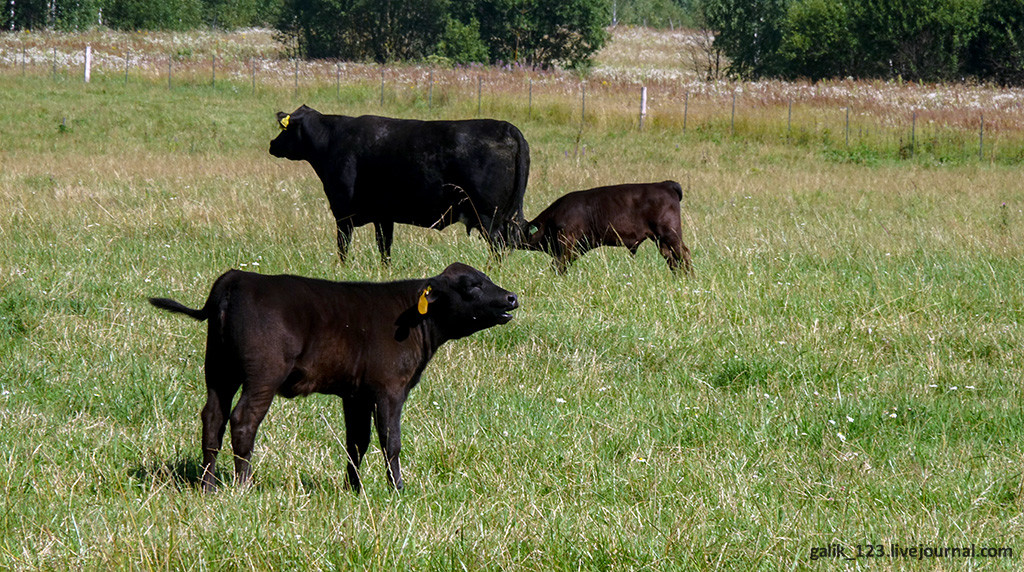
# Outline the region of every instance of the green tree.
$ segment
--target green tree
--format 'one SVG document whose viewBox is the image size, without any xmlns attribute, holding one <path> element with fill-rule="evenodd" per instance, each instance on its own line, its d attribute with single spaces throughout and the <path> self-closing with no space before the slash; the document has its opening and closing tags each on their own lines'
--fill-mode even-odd
<svg viewBox="0 0 1024 572">
<path fill-rule="evenodd" d="M 585 65 L 608 38 L 604 28 L 609 21 L 607 0 L 568 0 L 561 2 L 542 0 L 482 0 L 462 2 L 453 5 L 447 0 L 286 0 L 277 24 L 283 38 L 291 44 L 299 55 L 315 58 L 331 57 L 382 62 L 423 58 L 434 54 L 471 61 L 477 58 L 489 58 L 493 62 L 517 62 L 544 67 L 552 65 L 573 66 Z"/>
<path fill-rule="evenodd" d="M 979 30 L 970 48 L 966 70 L 971 74 L 984 79 L 990 79 L 1004 85 L 1024 86 L 1024 0 L 986 0 L 983 4 L 979 21 Z"/>
<path fill-rule="evenodd" d="M 623 25 L 644 26 L 655 28 L 684 27 L 692 27 L 696 25 L 694 0 L 613 0 L 613 24 Z"/>
<path fill-rule="evenodd" d="M 0 15 L 3 19 L 3 29 L 8 31 L 40 29 L 47 26 L 49 13 L 47 0 L 5 0 L 3 14 Z"/>
<path fill-rule="evenodd" d="M 436 54 L 456 64 L 466 64 L 476 62 L 488 62 L 490 58 L 487 46 L 483 42 L 480 36 L 480 26 L 478 21 L 470 19 L 468 25 L 448 16 L 445 31 L 436 49 Z"/>
<path fill-rule="evenodd" d="M 849 29 L 849 19 L 846 7 L 842 0 L 799 0 L 789 6 L 782 39 L 779 49 L 781 55 L 783 75 L 790 77 L 805 77 L 815 81 L 826 78 L 848 75 L 852 72 L 855 40 Z"/>
<path fill-rule="evenodd" d="M 901 77 L 910 81 L 955 79 L 962 71 L 968 48 L 977 33 L 981 4 L 981 0 L 848 0 L 852 28 L 859 44 L 857 75 L 872 77 Z"/>
<path fill-rule="evenodd" d="M 130 30 L 187 30 L 199 27 L 203 22 L 203 8 L 201 0 L 163 0 L 156 2 L 145 0 L 106 0 L 103 12 L 103 24 L 115 29 Z"/>
<path fill-rule="evenodd" d="M 535 66 L 548 67 L 554 64 L 565 67 L 581 67 L 589 65 L 592 55 L 602 47 L 607 40 L 608 35 L 605 28 L 611 20 L 607 4 L 598 0 L 564 0 L 560 2 L 553 2 L 538 0 L 534 5 L 534 16 L 532 29 L 528 39 L 525 63 Z"/>
<path fill-rule="evenodd" d="M 779 51 L 782 41 L 784 24 L 787 13 L 787 0 L 700 0 L 700 9 L 706 23 L 715 33 L 714 45 L 730 59 L 728 72 L 733 76 L 747 78 L 781 75 L 784 67 Z"/>
<path fill-rule="evenodd" d="M 0 29 L 5 31 L 38 29 L 79 30 L 90 28 L 98 25 L 104 0 L 4 0 L 0 9 Z"/>
<path fill-rule="evenodd" d="M 228 30 L 252 26 L 270 25 L 274 22 L 282 4 L 281 0 L 202 0 L 203 6 L 203 21 L 211 27 Z"/>
<path fill-rule="evenodd" d="M 286 0 L 276 26 L 286 39 L 292 40 L 299 55 L 314 58 L 338 57 L 348 59 L 384 62 L 425 57 L 436 47 L 445 29 L 446 0 Z"/>
<path fill-rule="evenodd" d="M 568 67 L 585 66 L 607 40 L 606 27 L 610 21 L 610 3 L 606 0 L 565 0 L 559 3 L 543 0 L 477 0 L 474 5 L 464 7 L 480 24 L 481 39 L 488 47 L 493 62 L 518 62 L 533 66 L 546 67 L 557 65 Z"/>
</svg>

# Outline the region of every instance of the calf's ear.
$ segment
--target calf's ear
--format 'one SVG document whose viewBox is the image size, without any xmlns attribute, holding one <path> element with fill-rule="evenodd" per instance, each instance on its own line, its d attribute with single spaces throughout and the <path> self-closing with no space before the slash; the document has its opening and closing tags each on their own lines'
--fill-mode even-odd
<svg viewBox="0 0 1024 572">
<path fill-rule="evenodd" d="M 435 289 L 435 285 L 430 281 L 421 292 L 417 304 L 417 312 L 421 315 L 425 315 L 428 313 L 430 305 L 438 300 L 438 295 Z"/>
</svg>

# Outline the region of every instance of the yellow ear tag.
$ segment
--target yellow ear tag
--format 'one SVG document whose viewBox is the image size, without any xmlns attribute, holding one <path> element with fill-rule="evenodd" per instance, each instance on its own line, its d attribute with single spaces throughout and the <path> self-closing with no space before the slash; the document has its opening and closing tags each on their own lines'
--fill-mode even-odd
<svg viewBox="0 0 1024 572">
<path fill-rule="evenodd" d="M 280 121 L 280 125 L 282 130 L 288 129 L 287 128 L 289 123 L 290 117 L 290 115 L 285 115 Z"/>
<path fill-rule="evenodd" d="M 418 311 L 421 315 L 425 315 L 428 310 L 428 304 L 427 295 L 432 289 L 428 286 L 421 294 L 418 303 Z"/>
</svg>

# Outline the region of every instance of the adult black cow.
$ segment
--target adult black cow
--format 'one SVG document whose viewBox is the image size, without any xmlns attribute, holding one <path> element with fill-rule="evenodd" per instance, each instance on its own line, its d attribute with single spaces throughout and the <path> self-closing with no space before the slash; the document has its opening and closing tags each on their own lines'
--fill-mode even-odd
<svg viewBox="0 0 1024 572">
<path fill-rule="evenodd" d="M 524 221 L 523 200 L 529 171 L 529 147 L 520 130 L 506 121 L 486 119 L 450 121 L 420 121 L 371 116 L 352 117 L 322 114 L 304 105 L 289 114 L 277 112 L 281 133 L 269 144 L 271 156 L 308 161 L 320 178 L 336 221 L 339 255 L 344 263 L 354 227 L 373 222 L 379 251 L 385 263 L 389 260 L 395 222 L 439 229 L 458 221 L 465 223 L 468 232 L 476 228 L 495 250 L 519 244 Z"/>
<path fill-rule="evenodd" d="M 418 383 L 425 367 L 442 344 L 509 321 L 519 304 L 516 295 L 497 286 L 478 269 L 456 262 L 432 278 L 381 283 L 337 282 L 286 275 L 273 276 L 230 270 L 216 280 L 202 309 L 193 309 L 167 298 L 150 298 L 153 306 L 208 321 L 205 366 L 208 399 L 202 412 L 203 490 L 210 491 L 216 487 L 215 466 L 229 414 L 237 482 L 247 483 L 256 432 L 275 395 L 289 397 L 319 393 L 340 395 L 343 401 L 346 430 L 349 484 L 358 492 L 360 488 L 358 468 L 369 443 L 372 417 L 386 458 L 389 482 L 397 489 L 403 488 L 399 462 L 401 409 L 411 389 Z M 232 410 L 232 400 L 240 388 L 242 393 Z"/>
</svg>

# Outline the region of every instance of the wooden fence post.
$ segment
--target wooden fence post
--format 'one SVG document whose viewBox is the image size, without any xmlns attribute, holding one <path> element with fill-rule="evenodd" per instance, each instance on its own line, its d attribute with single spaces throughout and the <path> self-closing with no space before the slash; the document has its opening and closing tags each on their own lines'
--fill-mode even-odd
<svg viewBox="0 0 1024 572">
<path fill-rule="evenodd" d="M 983 160 L 983 155 L 984 133 L 984 115 L 982 112 L 980 117 L 979 136 L 979 160 Z"/>
<path fill-rule="evenodd" d="M 586 98 L 586 83 L 581 81 L 581 130 L 585 122 Z"/>
<path fill-rule="evenodd" d="M 914 157 L 916 153 L 916 110 L 912 114 L 912 122 L 911 145 L 911 157 Z"/>
<path fill-rule="evenodd" d="M 730 136 L 733 136 L 735 133 L 735 123 L 736 101 L 736 93 L 735 89 L 732 93 L 731 119 L 730 122 Z"/>
<path fill-rule="evenodd" d="M 647 113 L 647 87 L 642 85 L 641 90 L 640 106 L 639 125 L 639 129 L 642 130 L 643 129 L 644 119 Z"/>
<path fill-rule="evenodd" d="M 533 83 L 532 76 L 529 80 L 528 104 L 528 120 L 532 118 L 532 103 Z"/>
<path fill-rule="evenodd" d="M 688 101 L 689 93 L 687 90 L 684 94 L 684 113 L 682 131 L 685 135 L 687 129 L 688 107 Z"/>
</svg>

